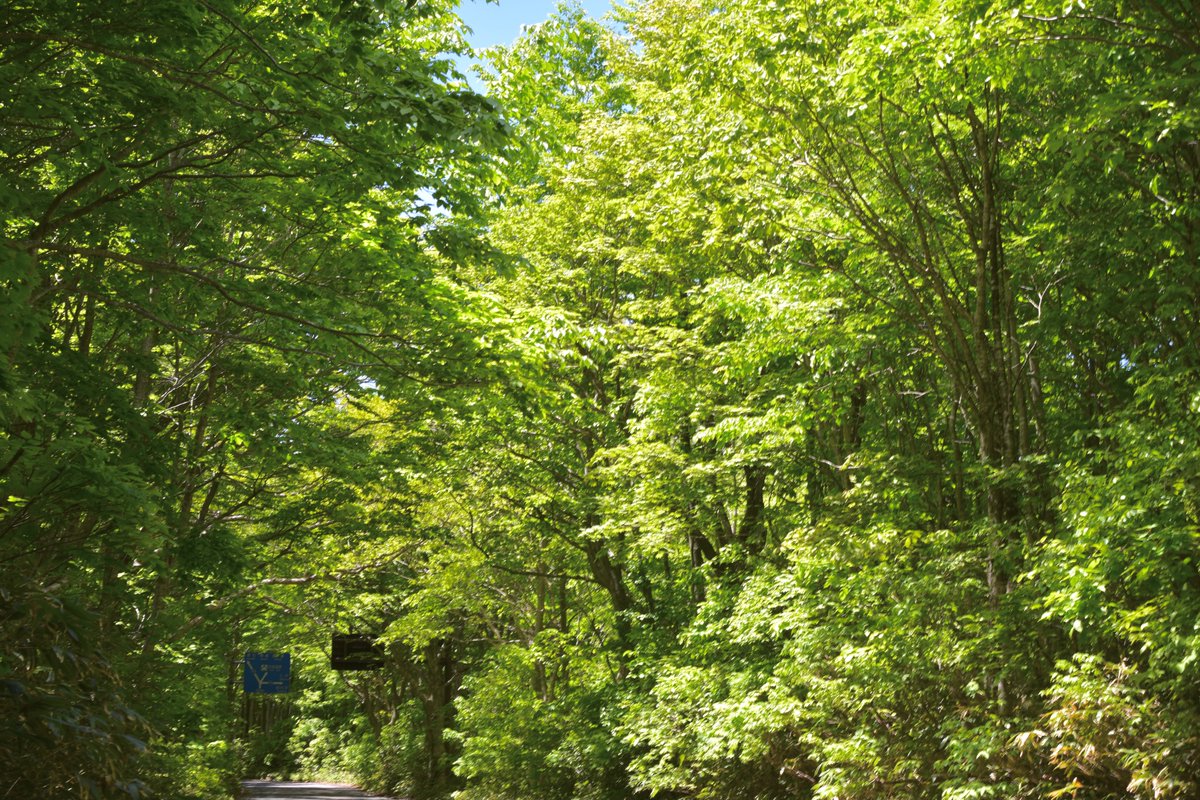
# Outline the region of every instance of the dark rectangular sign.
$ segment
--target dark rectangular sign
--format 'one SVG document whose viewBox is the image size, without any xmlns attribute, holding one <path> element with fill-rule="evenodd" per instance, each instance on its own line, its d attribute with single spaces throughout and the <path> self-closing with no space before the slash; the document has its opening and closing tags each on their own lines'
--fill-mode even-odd
<svg viewBox="0 0 1200 800">
<path fill-rule="evenodd" d="M 383 663 L 383 647 L 378 644 L 376 636 L 369 634 L 333 634 L 331 646 L 331 668 L 335 670 L 370 670 L 382 668 Z"/>
<path fill-rule="evenodd" d="M 244 658 L 243 684 L 245 693 L 280 694 L 290 691 L 290 653 L 261 653 L 247 652 Z"/>
</svg>

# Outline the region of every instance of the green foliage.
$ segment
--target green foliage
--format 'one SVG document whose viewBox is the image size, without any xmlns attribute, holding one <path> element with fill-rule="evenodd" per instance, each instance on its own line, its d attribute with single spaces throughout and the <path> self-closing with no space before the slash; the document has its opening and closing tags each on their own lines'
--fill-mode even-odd
<svg viewBox="0 0 1200 800">
<path fill-rule="evenodd" d="M 1194 695 L 1195 529 L 1192 341 L 1193 266 L 1174 237 L 1194 235 L 1196 162 L 1174 143 L 1178 125 L 1194 134 L 1194 104 L 1184 101 L 1194 62 L 1193 13 L 1175 9 L 1021 7 L 990 3 L 785 4 L 654 0 L 620 12 L 628 37 L 607 42 L 602 62 L 565 58 L 575 40 L 553 23 L 497 57 L 495 86 L 511 117 L 556 144 L 509 174 L 522 184 L 490 223 L 494 240 L 518 265 L 488 283 L 510 308 L 523 345 L 516 413 L 489 416 L 484 436 L 542 443 L 521 470 L 478 456 L 470 462 L 495 488 L 519 484 L 527 492 L 486 508 L 487 566 L 597 578 L 617 615 L 598 617 L 582 591 L 570 597 L 580 621 L 550 628 L 584 646 L 584 624 L 610 625 L 626 656 L 612 678 L 621 699 L 617 736 L 637 791 L 689 797 L 1036 797 L 1067 784 L 1081 797 L 1122 791 L 1186 794 L 1186 755 L 1173 762 L 1158 748 L 1187 753 Z M 519 745 L 497 707 L 521 708 L 522 725 L 552 735 L 532 677 L 500 681 L 491 662 L 473 695 L 461 766 L 469 790 L 524 797 L 536 788 L 487 781 L 526 769 L 505 758 L 550 748 Z M 1136 715 L 1159 722 L 1105 749 L 1071 709 L 1086 692 L 1056 664 L 1097 659 L 1137 666 Z M 507 674 L 526 675 L 535 666 L 542 599 L 503 586 L 518 623 L 499 642 Z M 536 530 L 548 541 L 602 545 L 627 592 L 612 591 L 610 571 L 571 572 L 572 550 L 525 553 L 519 540 Z M 1044 730 L 1053 718 L 1059 734 L 1100 759 L 1089 765 L 1020 730 Z M 621 105 L 577 102 L 619 91 Z"/>
<path fill-rule="evenodd" d="M 412 798 L 611 800 L 630 798 L 1193 798 L 1200 699 L 1200 318 L 1200 110 L 1195 8 L 1157 3 L 640 0 L 600 24 L 571 3 L 488 58 L 488 99 L 471 93 L 444 55 L 466 49 L 448 0 L 9 3 L 0 16 L 0 698 L 0 758 L 29 797 L 222 797 L 238 774 L 341 778 Z M 298 667 L 290 706 L 265 731 L 240 719 L 238 663 L 245 650 L 291 651 Z M 327 668 L 329 634 L 351 630 L 379 634 L 381 670 L 338 674 Z"/>
<path fill-rule="evenodd" d="M 464 686 L 465 697 L 459 705 L 463 752 L 455 767 L 468 785 L 457 796 L 482 800 L 527 796 L 603 800 L 625 796 L 620 758 L 622 749 L 614 740 L 603 710 L 611 699 L 604 687 L 601 668 L 577 656 L 571 659 L 572 684 L 558 689 L 552 697 L 531 694 L 541 652 L 513 646 L 496 648 L 489 659 Z"/>
<path fill-rule="evenodd" d="M 148 774 L 153 775 L 158 785 L 174 787 L 175 796 L 189 800 L 216 800 L 236 796 L 240 788 L 236 779 L 247 773 L 240 769 L 238 747 L 224 738 L 207 741 L 198 738 L 192 741 L 170 740 L 156 744 L 142 768 Z"/>
<path fill-rule="evenodd" d="M 357 540 L 372 525 L 402 526 L 404 508 L 381 508 L 404 492 L 402 460 L 379 466 L 380 451 L 358 454 L 351 425 L 380 425 L 378 395 L 407 399 L 407 423 L 387 421 L 411 433 L 461 380 L 479 356 L 469 293 L 444 274 L 428 196 L 445 209 L 467 212 L 493 174 L 490 155 L 503 133 L 490 103 L 470 91 L 439 54 L 464 47 L 457 20 L 441 2 L 187 3 L 152 0 L 140 3 L 14 3 L 0 11 L 0 163 L 3 215 L 0 269 L 0 584 L 14 601 L 5 614 L 4 669 L 13 671 L 14 727 L 5 729 L 5 748 L 35 797 L 137 794 L 216 796 L 230 791 L 236 762 L 238 660 L 270 602 L 272 581 L 316 574 L 331 582 L 363 571 L 383 550 Z M 437 436 L 427 428 L 391 445 L 428 447 Z M 353 484 L 364 467 L 376 478 L 366 501 Z M 369 411 L 344 425 L 338 411 L 359 403 Z M 88 622 L 48 620 L 54 607 Z M 48 751 L 53 769 L 28 768 Z M 286 739 L 265 749 L 284 754 Z"/>
<path fill-rule="evenodd" d="M 529 691 L 533 678 L 533 656 L 522 648 L 498 649 L 493 655 L 494 665 L 479 671 L 465 687 L 468 698 L 460 708 L 461 722 L 466 740 L 463 754 L 456 768 L 467 779 L 477 778 L 466 797 L 497 798 L 535 795 L 550 798 L 571 797 L 571 777 L 554 768 L 551 756 L 563 736 L 563 720 L 552 707 Z"/>
<path fill-rule="evenodd" d="M 1053 771 L 1047 778 L 1061 784 L 1048 794 L 1057 797 L 1099 797 L 1120 794 L 1133 797 L 1187 797 L 1194 793 L 1194 712 L 1166 712 L 1143 686 L 1143 679 L 1133 665 L 1104 663 L 1098 656 L 1080 653 L 1069 662 L 1060 662 L 1047 694 L 1051 709 L 1039 720 L 1039 728 L 1019 734 L 1014 743 L 1027 750 L 1038 750 Z"/>
<path fill-rule="evenodd" d="M 99 633 L 95 618 L 76 599 L 64 594 L 61 588 L 11 584 L 0 590 L 0 684 L 4 723 L 0 728 L 0 761 L 9 767 L 12 792 L 41 797 L 140 797 L 145 788 L 136 766 L 138 756 L 146 751 L 150 728 L 145 719 L 129 706 L 120 678 L 95 643 Z"/>
</svg>

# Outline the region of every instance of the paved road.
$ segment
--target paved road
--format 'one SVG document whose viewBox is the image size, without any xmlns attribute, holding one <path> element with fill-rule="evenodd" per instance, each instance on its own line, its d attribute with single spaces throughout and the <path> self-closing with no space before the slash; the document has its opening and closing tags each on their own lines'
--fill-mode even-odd
<svg viewBox="0 0 1200 800">
<path fill-rule="evenodd" d="M 348 785 L 338 784 L 279 782 L 255 780 L 242 782 L 245 800 L 389 800 L 368 794 Z"/>
</svg>

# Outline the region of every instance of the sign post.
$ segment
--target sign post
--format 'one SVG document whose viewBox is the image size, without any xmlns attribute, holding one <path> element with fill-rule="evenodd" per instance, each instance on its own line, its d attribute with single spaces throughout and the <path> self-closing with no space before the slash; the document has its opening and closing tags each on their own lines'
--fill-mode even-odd
<svg viewBox="0 0 1200 800">
<path fill-rule="evenodd" d="M 284 694 L 290 690 L 290 653 L 261 653 L 247 652 L 244 657 L 243 682 L 244 692 L 248 694 Z"/>
</svg>

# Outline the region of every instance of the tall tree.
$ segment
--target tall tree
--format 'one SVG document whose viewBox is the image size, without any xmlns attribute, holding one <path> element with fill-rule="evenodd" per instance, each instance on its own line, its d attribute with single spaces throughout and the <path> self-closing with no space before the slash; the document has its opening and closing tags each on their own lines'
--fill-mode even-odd
<svg viewBox="0 0 1200 800">
<path fill-rule="evenodd" d="M 3 280 L 5 305 L 0 380 L 3 583 L 20 636 L 5 640 L 5 675 L 15 713 L 6 715 L 3 749 L 20 765 L 13 791 L 48 797 L 138 789 L 116 755 L 141 748 L 136 720 L 115 697 L 120 683 L 136 702 L 159 697 L 152 719 L 164 736 L 194 735 L 187 697 L 170 707 L 162 692 L 179 677 L 165 633 L 195 613 L 202 595 L 233 590 L 261 554 L 250 533 L 271 522 L 267 509 L 281 497 L 305 490 L 303 462 L 328 463 L 304 441 L 309 416 L 350 396 L 382 391 L 412 399 L 414 417 L 438 402 L 432 387 L 460 383 L 480 350 L 458 314 L 465 297 L 436 268 L 426 235 L 432 228 L 429 194 L 445 209 L 471 206 L 467 180 L 487 182 L 489 149 L 502 134 L 490 106 L 456 78 L 442 52 L 463 47 L 446 3 L 312 3 L 289 7 L 251 2 L 149 2 L 141 3 L 15 3 L 3 9 L 0 66 L 0 167 L 4 174 Z M 78 661 L 78 674 L 103 674 L 111 685 L 94 696 L 70 693 L 64 663 Z M 202 638 L 194 655 L 215 668 L 228 654 L 220 634 Z M 68 741 L 82 754 L 78 760 L 44 757 Z M 40 636 L 39 609 L 61 609 Z M 337 498 L 317 513 L 336 514 Z"/>
</svg>

